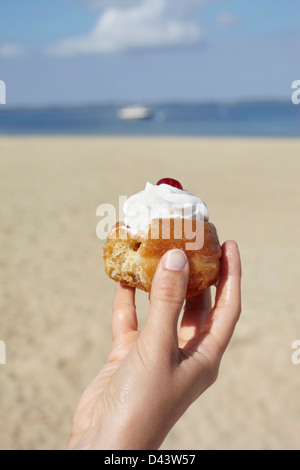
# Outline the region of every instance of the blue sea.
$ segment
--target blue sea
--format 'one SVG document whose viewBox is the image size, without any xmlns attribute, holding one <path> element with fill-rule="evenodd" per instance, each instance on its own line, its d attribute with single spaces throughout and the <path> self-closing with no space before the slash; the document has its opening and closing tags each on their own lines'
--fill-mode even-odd
<svg viewBox="0 0 300 470">
<path fill-rule="evenodd" d="M 118 119 L 117 112 L 122 104 L 106 104 L 78 106 L 22 108 L 11 108 L 6 105 L 0 105 L 0 135 L 91 135 L 108 136 L 112 135 L 179 136 L 233 136 L 284 137 L 300 137 L 300 105 L 294 105 L 290 102 L 270 102 L 241 102 L 224 104 L 212 103 L 165 103 L 150 105 L 153 114 L 150 119 L 139 121 L 122 121 Z"/>
</svg>

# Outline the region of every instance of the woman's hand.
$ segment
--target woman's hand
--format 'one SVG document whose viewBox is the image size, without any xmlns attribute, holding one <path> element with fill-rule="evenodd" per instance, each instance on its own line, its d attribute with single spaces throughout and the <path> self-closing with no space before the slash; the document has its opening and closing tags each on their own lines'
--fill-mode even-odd
<svg viewBox="0 0 300 470">
<path fill-rule="evenodd" d="M 185 253 L 180 250 L 171 250 L 163 256 L 153 279 L 147 323 L 142 331 L 138 331 L 134 289 L 117 284 L 113 308 L 112 323 L 113 344 L 106 364 L 83 393 L 74 417 L 68 449 L 157 449 L 161 444 L 172 427 L 189 406 L 194 401 L 216 380 L 221 359 L 232 335 L 241 310 L 241 295 L 240 290 L 241 270 L 240 257 L 236 243 L 228 240 L 222 248 L 221 276 L 217 287 L 214 307 L 211 308 L 210 289 L 186 301 L 181 324 L 178 332 L 178 319 L 184 302 L 189 273 L 189 265 Z"/>
</svg>

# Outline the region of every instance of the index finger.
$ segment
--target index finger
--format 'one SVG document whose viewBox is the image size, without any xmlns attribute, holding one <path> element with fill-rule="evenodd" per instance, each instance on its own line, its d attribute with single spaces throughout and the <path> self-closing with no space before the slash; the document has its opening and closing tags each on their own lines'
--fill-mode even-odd
<svg viewBox="0 0 300 470">
<path fill-rule="evenodd" d="M 231 338 L 241 312 L 241 264 L 239 251 L 236 242 L 232 241 L 228 241 L 223 244 L 223 252 L 221 268 L 221 275 L 219 283 L 217 287 L 215 305 L 204 326 L 204 330 L 209 333 L 207 340 L 212 343 L 216 352 L 221 357 L 227 346 Z"/>
<path fill-rule="evenodd" d="M 221 276 L 217 287 L 216 298 L 214 307 L 204 323 L 203 328 L 200 334 L 189 341 L 184 349 L 193 352 L 197 352 L 201 353 L 201 358 L 205 357 L 207 361 L 211 366 L 218 365 L 227 346 L 230 340 L 241 312 L 241 264 L 239 252 L 237 244 L 233 241 L 228 241 L 223 244 L 222 249 L 223 253 L 221 265 Z"/>
<path fill-rule="evenodd" d="M 137 320 L 136 310 L 135 305 L 135 288 L 130 287 L 126 286 L 121 283 L 117 283 L 115 289 L 115 294 L 113 306 L 112 319 L 112 333 L 113 339 L 133 331 L 136 331 L 138 327 Z"/>
</svg>

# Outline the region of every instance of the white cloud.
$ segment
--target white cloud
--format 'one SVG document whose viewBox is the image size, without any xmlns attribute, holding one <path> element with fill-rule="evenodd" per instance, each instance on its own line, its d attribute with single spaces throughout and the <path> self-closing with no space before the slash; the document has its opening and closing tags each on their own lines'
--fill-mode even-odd
<svg viewBox="0 0 300 470">
<path fill-rule="evenodd" d="M 9 58 L 14 58 L 19 57 L 24 55 L 26 51 L 23 47 L 15 44 L 9 43 L 0 43 L 0 57 Z"/>
<path fill-rule="evenodd" d="M 80 1 L 80 3 L 92 9 L 98 9 L 111 7 L 126 8 L 129 6 L 141 4 L 141 0 L 74 0 L 76 1 Z M 209 3 L 213 2 L 215 0 L 166 0 L 169 9 L 176 8 L 180 7 L 182 9 L 188 7 L 194 6 L 195 7 L 203 5 Z"/>
<path fill-rule="evenodd" d="M 94 29 L 87 35 L 65 39 L 47 48 L 45 52 L 52 55 L 63 56 L 73 56 L 82 54 L 101 53 L 110 53 L 161 47 L 170 47 L 180 45 L 189 45 L 201 42 L 202 36 L 200 28 L 198 24 L 189 20 L 183 19 L 173 14 L 168 7 L 170 0 L 144 0 L 137 5 L 134 5 L 127 8 L 111 7 L 105 9 L 102 13 Z"/>
<path fill-rule="evenodd" d="M 89 8 L 94 9 L 112 7 L 126 7 L 136 4 L 134 5 L 139 4 L 140 0 L 81 0 L 81 2 Z"/>
</svg>

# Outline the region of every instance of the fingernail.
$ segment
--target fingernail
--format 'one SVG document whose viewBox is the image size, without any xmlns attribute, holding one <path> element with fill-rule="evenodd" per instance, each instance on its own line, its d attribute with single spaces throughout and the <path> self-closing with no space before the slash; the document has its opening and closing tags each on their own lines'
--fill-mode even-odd
<svg viewBox="0 0 300 470">
<path fill-rule="evenodd" d="M 170 270 L 179 271 L 184 269 L 187 263 L 187 259 L 186 255 L 182 250 L 178 249 L 175 249 L 168 252 L 167 253 L 164 257 L 163 263 L 165 269 Z"/>
</svg>

